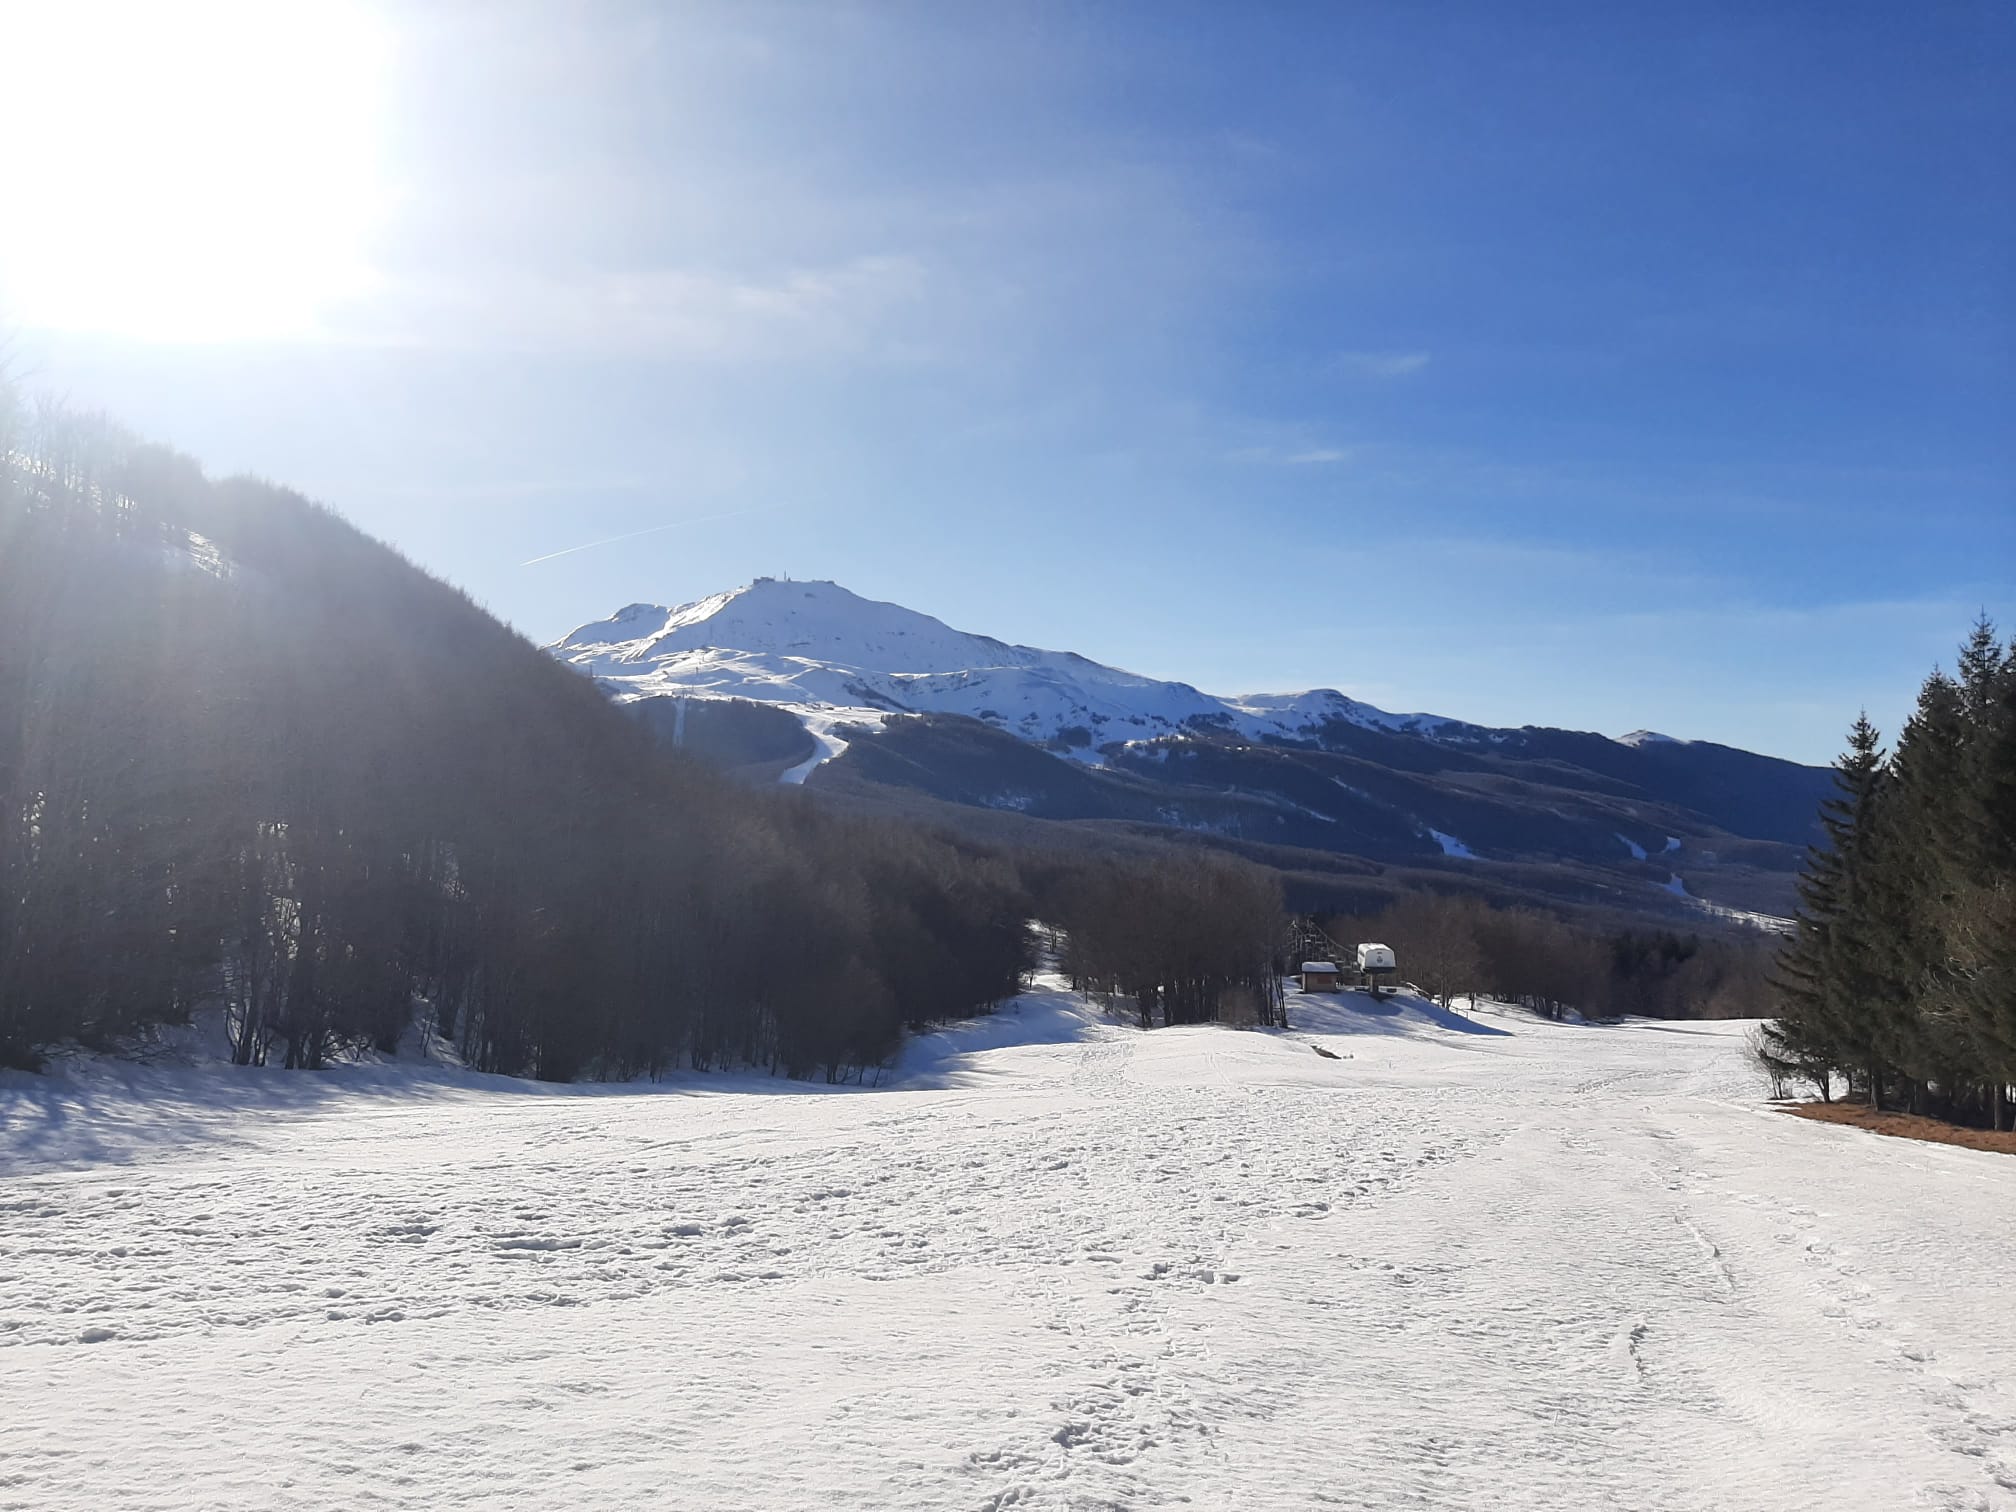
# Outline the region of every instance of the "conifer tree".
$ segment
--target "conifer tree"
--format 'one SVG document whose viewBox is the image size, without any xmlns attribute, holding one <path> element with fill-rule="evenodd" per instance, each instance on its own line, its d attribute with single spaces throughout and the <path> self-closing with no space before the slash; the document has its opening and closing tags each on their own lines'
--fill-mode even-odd
<svg viewBox="0 0 2016 1512">
<path fill-rule="evenodd" d="M 1863 1075 L 1873 1101 L 1880 1097 L 1881 1070 L 1862 995 L 1868 987 L 1866 930 L 1869 922 L 1861 866 L 1886 775 L 1880 735 L 1864 713 L 1851 727 L 1848 748 L 1835 764 L 1836 794 L 1823 804 L 1820 817 L 1826 843 L 1809 848 L 1807 868 L 1799 883 L 1801 904 L 1792 938 L 1779 959 L 1776 980 L 1781 1002 L 1779 1017 L 1762 1028 L 1762 1053 L 1784 1074 L 1808 1078 L 1831 1096 L 1831 1075 L 1836 1069 Z"/>
<path fill-rule="evenodd" d="M 1910 1112 L 1929 1112 L 1928 1088 L 1948 1102 L 1970 1059 L 1964 1036 L 1950 1017 L 1926 1011 L 1928 990 L 1952 952 L 1944 931 L 1953 895 L 1954 855 L 1968 845 L 1961 808 L 1966 785 L 1968 726 L 1960 688 L 1949 676 L 1937 670 L 1928 678 L 1892 754 L 1890 790 L 1861 859 L 1860 880 L 1869 901 L 1863 937 L 1871 947 L 1867 1005 L 1884 1058 L 1902 1074 Z"/>
<path fill-rule="evenodd" d="M 1999 642 L 1992 624 L 1983 616 L 1960 653 L 1959 690 L 1968 728 L 1959 789 L 1955 798 L 1956 831 L 1946 882 L 1935 905 L 1942 950 L 1928 981 L 1926 1011 L 1955 1025 L 1985 1077 L 1984 1105 L 1992 1128 L 2008 1129 L 2016 1120 L 2008 1089 L 2016 1079 L 2016 656 Z"/>
<path fill-rule="evenodd" d="M 1984 617 L 1961 648 L 1957 676 L 1932 673 L 1887 765 L 1876 755 L 1874 733 L 1859 723 L 1838 777 L 1842 790 L 1822 815 L 1829 842 L 1810 856 L 1796 935 L 1780 959 L 1777 979 L 1780 1018 L 1761 1035 L 1760 1058 L 1778 1075 L 1848 1070 L 1879 1108 L 1893 1083 L 1913 1111 L 2005 1129 L 2016 1123 L 2009 1090 L 2016 1081 L 2016 655 Z"/>
</svg>

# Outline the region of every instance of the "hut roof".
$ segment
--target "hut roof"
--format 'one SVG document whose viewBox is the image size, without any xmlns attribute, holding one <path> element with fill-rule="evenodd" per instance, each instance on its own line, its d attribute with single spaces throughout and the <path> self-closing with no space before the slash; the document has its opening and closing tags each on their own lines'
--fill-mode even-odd
<svg viewBox="0 0 2016 1512">
<path fill-rule="evenodd" d="M 1304 973 L 1336 973 L 1339 969 L 1334 963 L 1326 961 L 1303 961 L 1300 970 Z"/>
</svg>

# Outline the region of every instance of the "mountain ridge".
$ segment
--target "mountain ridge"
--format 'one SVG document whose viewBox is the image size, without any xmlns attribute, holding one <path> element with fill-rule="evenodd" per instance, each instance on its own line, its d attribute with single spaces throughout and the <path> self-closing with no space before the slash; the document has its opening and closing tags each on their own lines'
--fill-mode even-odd
<svg viewBox="0 0 2016 1512">
<path fill-rule="evenodd" d="M 748 773 L 870 800 L 909 791 L 960 809 L 1008 810 L 1037 819 L 1182 831 L 1219 843 L 1325 853 L 1479 879 L 1494 868 L 1574 867 L 1577 893 L 1656 911 L 1718 907 L 1782 916 L 1830 774 L 1770 756 L 1638 730 L 1621 737 L 1535 726 L 1496 729 L 1434 714 L 1393 714 L 1332 689 L 1224 696 L 1108 666 L 1073 652 L 1049 651 L 962 631 L 901 605 L 865 599 L 829 581 L 764 580 L 678 606 L 637 603 L 578 628 L 545 648 L 668 736 Z"/>
<path fill-rule="evenodd" d="M 606 619 L 585 623 L 546 647 L 551 654 L 595 676 L 623 701 L 667 694 L 858 708 L 863 713 L 959 713 L 1042 742 L 1083 724 L 1093 737 L 1109 732 L 1121 742 L 1180 730 L 1194 721 L 1221 723 L 1251 739 L 1296 738 L 1331 720 L 1466 744 L 1506 733 L 1447 716 L 1386 711 L 1333 688 L 1213 695 L 1187 682 L 1138 675 L 1071 651 L 1051 651 L 952 628 L 937 618 L 890 602 L 867 599 L 829 580 L 762 579 L 676 607 L 634 602 Z M 1106 743 L 1095 738 L 1076 748 L 1096 750 Z"/>
</svg>

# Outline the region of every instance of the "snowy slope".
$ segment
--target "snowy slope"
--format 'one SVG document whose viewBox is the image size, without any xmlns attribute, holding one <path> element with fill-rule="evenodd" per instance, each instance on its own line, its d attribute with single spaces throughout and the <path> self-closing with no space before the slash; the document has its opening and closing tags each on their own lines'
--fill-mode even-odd
<svg viewBox="0 0 2016 1512">
<path fill-rule="evenodd" d="M 760 579 L 749 586 L 675 608 L 635 603 L 606 620 L 582 626 L 547 649 L 597 679 L 620 700 L 669 695 L 744 698 L 779 704 L 797 714 L 822 741 L 822 760 L 845 748 L 832 731 L 845 723 L 875 723 L 896 712 L 961 714 L 1039 742 L 1082 730 L 1086 759 L 1096 761 L 1099 746 L 1169 735 L 1199 721 L 1253 739 L 1300 736 L 1327 721 L 1430 735 L 1469 727 L 1429 715 L 1392 715 L 1329 689 L 1296 694 L 1214 697 L 1183 683 L 1145 678 L 1068 653 L 1024 647 L 952 629 L 933 617 L 887 603 L 866 600 L 833 583 Z"/>
<path fill-rule="evenodd" d="M 1000 1015 L 914 1042 L 896 1086 L 872 1091 L 695 1078 L 660 1089 L 537 1088 L 464 1074 L 144 1072 L 56 1081 L 0 1075 L 0 1503 L 59 1512 L 355 1506 L 766 1509 L 1427 1507 L 1478 1512 L 2016 1509 L 2016 1333 L 1999 1236 L 2016 1201 L 2016 1160 L 1791 1120 L 1766 1111 L 1741 1057 L 1741 1025 L 1558 1026 L 1489 1011 L 1469 1020 L 1412 999 L 1293 998 L 1291 1031 L 1127 1030 L 1051 981 Z"/>
</svg>

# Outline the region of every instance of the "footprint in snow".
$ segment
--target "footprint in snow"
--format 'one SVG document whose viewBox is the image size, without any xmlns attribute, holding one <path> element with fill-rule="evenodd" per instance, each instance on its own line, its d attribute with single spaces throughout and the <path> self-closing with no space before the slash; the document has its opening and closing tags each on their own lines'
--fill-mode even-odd
<svg viewBox="0 0 2016 1512">
<path fill-rule="evenodd" d="M 579 1238 L 557 1238 L 537 1236 L 508 1236 L 493 1239 L 492 1248 L 500 1252 L 546 1252 L 582 1248 L 583 1241 Z"/>
</svg>

